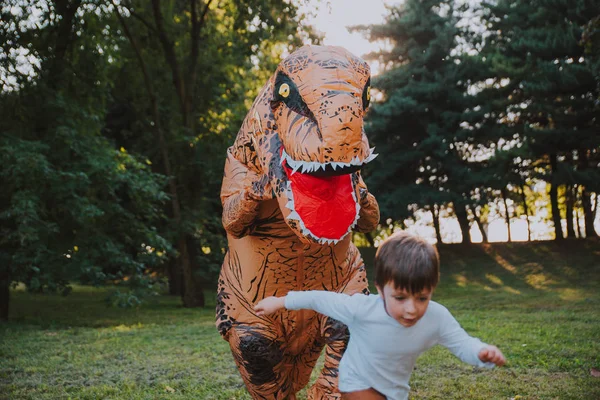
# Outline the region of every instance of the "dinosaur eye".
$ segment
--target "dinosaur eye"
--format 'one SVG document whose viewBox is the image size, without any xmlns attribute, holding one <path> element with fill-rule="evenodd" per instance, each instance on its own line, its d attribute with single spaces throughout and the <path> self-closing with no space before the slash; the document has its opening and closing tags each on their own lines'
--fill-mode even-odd
<svg viewBox="0 0 600 400">
<path fill-rule="evenodd" d="M 370 103 L 371 95 L 371 91 L 370 78 L 369 78 L 366 84 L 362 95 L 363 107 L 366 111 Z"/>
<path fill-rule="evenodd" d="M 280 71 L 276 76 L 273 94 L 273 98 L 271 102 L 271 107 L 274 108 L 278 106 L 282 101 L 288 109 L 315 121 L 314 116 L 304 101 L 296 85 L 290 77 Z"/>
<path fill-rule="evenodd" d="M 290 92 L 290 88 L 288 84 L 287 83 L 283 83 L 280 87 L 278 92 L 282 97 L 286 98 L 289 96 Z"/>
</svg>

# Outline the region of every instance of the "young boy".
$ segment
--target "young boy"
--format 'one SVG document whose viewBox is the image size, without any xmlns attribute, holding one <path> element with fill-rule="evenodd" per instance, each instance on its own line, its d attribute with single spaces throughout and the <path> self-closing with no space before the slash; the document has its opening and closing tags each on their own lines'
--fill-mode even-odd
<svg viewBox="0 0 600 400">
<path fill-rule="evenodd" d="M 437 344 L 443 345 L 464 362 L 482 367 L 502 366 L 506 361 L 499 349 L 468 335 L 445 307 L 431 300 L 432 294 L 439 281 L 439 257 L 436 249 L 424 240 L 401 232 L 390 237 L 379 248 L 375 257 L 375 285 L 380 295 L 368 295 L 357 294 L 350 296 L 340 293 L 321 291 L 289 292 L 286 296 L 265 298 L 254 307 L 259 315 L 270 315 L 283 308 L 291 310 L 310 309 L 338 320 L 348 326 L 350 334 L 349 343 L 339 365 L 339 387 L 343 399 L 408 399 L 409 389 L 408 384 L 417 356 Z"/>
</svg>

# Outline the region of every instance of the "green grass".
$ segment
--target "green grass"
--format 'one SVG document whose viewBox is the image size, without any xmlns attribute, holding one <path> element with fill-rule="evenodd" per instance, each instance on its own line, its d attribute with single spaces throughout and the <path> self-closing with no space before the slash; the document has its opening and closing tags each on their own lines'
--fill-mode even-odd
<svg viewBox="0 0 600 400">
<path fill-rule="evenodd" d="M 447 306 L 468 332 L 501 348 L 508 359 L 508 368 L 481 370 L 461 363 L 443 348 L 434 348 L 420 358 L 411 380 L 411 399 L 600 399 L 600 379 L 589 375 L 592 368 L 600 369 L 600 241 L 568 242 L 562 244 L 549 243 L 476 245 L 471 246 L 449 245 L 440 247 L 442 262 L 442 280 L 434 296 L 435 300 Z M 67 298 L 57 295 L 32 295 L 20 290 L 13 291 L 9 322 L 0 326 L 0 399 L 249 399 L 226 343 L 219 336 L 214 326 L 214 292 L 208 291 L 208 307 L 194 310 L 181 308 L 179 298 L 161 297 L 155 302 L 138 309 L 107 308 L 104 304 L 105 289 L 77 287 Z M 367 261 L 372 260 L 372 251 L 366 248 L 363 252 Z"/>
</svg>

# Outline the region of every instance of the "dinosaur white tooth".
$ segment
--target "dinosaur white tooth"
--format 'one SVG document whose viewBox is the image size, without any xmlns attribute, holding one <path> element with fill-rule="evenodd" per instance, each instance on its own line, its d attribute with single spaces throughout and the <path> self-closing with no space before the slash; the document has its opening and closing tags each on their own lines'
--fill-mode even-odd
<svg viewBox="0 0 600 400">
<path fill-rule="evenodd" d="M 300 216 L 299 215 L 296 211 L 291 211 L 287 218 L 289 219 L 300 220 Z"/>
<path fill-rule="evenodd" d="M 291 200 L 290 200 L 286 203 L 286 207 L 291 210 L 294 210 L 294 202 Z"/>
<path fill-rule="evenodd" d="M 373 148 L 370 148 L 370 150 L 369 154 L 373 154 L 375 150 L 375 147 L 371 147 Z"/>
<path fill-rule="evenodd" d="M 283 164 L 287 157 L 287 155 L 285 151 L 286 150 L 282 150 L 280 161 L 280 164 L 284 165 Z"/>
<path fill-rule="evenodd" d="M 364 160 L 363 164 L 365 164 L 371 161 L 377 157 L 379 155 L 377 154 L 371 153 L 373 154 L 371 154 Z"/>
<path fill-rule="evenodd" d="M 298 163 L 297 162 L 293 168 L 291 175 L 292 173 L 292 175 L 297 172 L 297 171 L 301 166 L 303 164 Z"/>
<path fill-rule="evenodd" d="M 336 162 L 332 162 L 331 165 L 334 171 L 335 171 L 337 167 L 337 163 Z"/>
</svg>

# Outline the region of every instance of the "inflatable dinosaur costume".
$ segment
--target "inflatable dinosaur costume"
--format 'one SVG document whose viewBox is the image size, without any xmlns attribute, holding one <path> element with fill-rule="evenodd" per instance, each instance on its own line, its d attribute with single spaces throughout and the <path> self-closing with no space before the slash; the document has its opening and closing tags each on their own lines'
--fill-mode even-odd
<svg viewBox="0 0 600 400">
<path fill-rule="evenodd" d="M 229 343 L 235 360 L 250 394 L 256 399 L 295 399 L 295 393 L 308 383 L 313 368 L 323 348 L 327 347 L 324 367 L 316 383 L 309 391 L 309 398 L 340 398 L 337 388 L 337 366 L 349 337 L 343 324 L 309 310 L 283 311 L 270 316 L 258 317 L 252 308 L 263 297 L 286 294 L 290 290 L 325 290 L 348 293 L 369 293 L 363 261 L 351 240 L 351 231 L 367 232 L 374 229 L 379 219 L 379 210 L 375 199 L 367 190 L 358 170 L 375 157 L 363 129 L 363 117 L 370 101 L 370 68 L 365 62 L 339 47 L 304 46 L 286 58 L 259 94 L 246 117 L 234 143 L 228 150 L 222 187 L 223 223 L 228 235 L 229 248 L 222 267 L 218 287 L 216 324 L 220 333 Z"/>
</svg>

